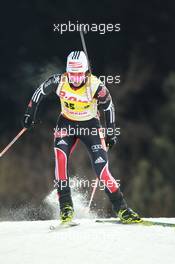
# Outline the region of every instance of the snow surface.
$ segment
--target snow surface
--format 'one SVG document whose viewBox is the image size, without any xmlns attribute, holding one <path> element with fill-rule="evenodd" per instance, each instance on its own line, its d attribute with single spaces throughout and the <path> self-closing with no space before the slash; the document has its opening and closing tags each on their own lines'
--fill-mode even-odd
<svg viewBox="0 0 175 264">
<path fill-rule="evenodd" d="M 64 264 L 123 264 L 175 264 L 175 228 L 155 226 L 127 225 L 120 225 L 108 223 L 95 223 L 94 216 L 85 210 L 87 202 L 78 193 L 74 196 L 75 210 L 78 212 L 76 216 L 81 225 L 74 227 L 66 228 L 56 231 L 50 231 L 49 226 L 58 224 L 58 220 L 40 221 L 0 222 L 0 264 L 57 264 L 55 263 Z M 53 192 L 46 198 L 46 202 L 50 204 L 55 211 L 54 219 L 58 218 L 58 205 L 55 192 Z M 175 218 L 159 218 L 158 221 L 170 222 L 175 223 Z"/>
<path fill-rule="evenodd" d="M 128 226 L 106 223 L 108 224 L 97 223 L 92 219 L 79 219 L 80 225 L 75 227 L 66 228 L 56 231 L 50 231 L 49 226 L 57 223 L 57 220 L 45 221 L 2 222 L 0 224 L 0 263 L 5 264 L 36 264 L 40 263 L 45 264 L 53 264 L 57 263 L 72 264 L 86 264 L 97 263 L 101 264 L 106 263 L 113 264 L 111 263 L 122 264 L 126 263 L 141 264 L 157 264 L 166 263 L 171 264 L 175 263 L 175 229 L 166 227 L 158 227 Z M 175 218 L 170 221 L 175 223 Z M 167 222 L 170 219 L 162 219 Z"/>
</svg>

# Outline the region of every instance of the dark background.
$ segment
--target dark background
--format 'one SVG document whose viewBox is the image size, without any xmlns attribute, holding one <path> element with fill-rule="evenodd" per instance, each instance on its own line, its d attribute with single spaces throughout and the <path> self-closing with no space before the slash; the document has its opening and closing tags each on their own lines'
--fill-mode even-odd
<svg viewBox="0 0 175 264">
<path fill-rule="evenodd" d="M 90 32 L 85 36 L 93 71 L 97 76 L 104 75 L 121 75 L 121 85 L 108 85 L 116 108 L 117 126 L 121 128 L 120 143 L 109 152 L 111 170 L 114 176 L 121 179 L 122 188 L 130 206 L 145 216 L 175 216 L 175 179 L 174 175 L 175 167 L 175 135 L 174 131 L 175 113 L 175 13 L 175 1 L 160 1 L 156 0 L 148 1 L 114 1 L 110 0 L 98 1 L 46 1 L 36 0 L 24 1 L 6 1 L 1 3 L 0 66 L 0 145 L 2 150 L 22 127 L 21 122 L 26 106 L 33 92 L 41 82 L 54 73 L 64 71 L 67 56 L 71 50 L 82 49 L 79 33 L 75 32 L 67 32 L 62 35 L 53 31 L 53 24 L 70 22 L 75 23 L 121 23 L 121 32 L 109 32 L 103 35 L 96 32 Z M 38 124 L 36 128 L 26 133 L 0 161 L 0 213 L 2 218 L 6 208 L 8 213 L 12 210 L 28 206 L 37 209 L 32 211 L 34 218 L 42 217 L 36 213 L 45 197 L 53 187 L 52 181 L 54 177 L 53 130 L 59 111 L 59 102 L 55 95 L 51 95 L 41 104 Z M 95 178 L 85 149 L 81 144 L 75 151 L 70 164 L 71 174 L 86 178 Z M 110 212 L 110 207 L 100 191 L 96 195 L 96 210 L 105 208 L 105 212 Z M 47 209 L 43 218 L 48 218 Z M 13 219 L 13 213 L 9 216 Z M 90 196 L 91 188 L 88 192 Z"/>
</svg>

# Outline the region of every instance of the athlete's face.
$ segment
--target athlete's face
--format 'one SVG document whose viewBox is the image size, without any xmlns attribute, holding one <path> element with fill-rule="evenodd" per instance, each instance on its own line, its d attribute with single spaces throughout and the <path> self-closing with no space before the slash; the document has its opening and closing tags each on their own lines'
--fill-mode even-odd
<svg viewBox="0 0 175 264">
<path fill-rule="evenodd" d="M 85 80 L 85 73 L 83 72 L 77 72 L 79 73 L 72 72 L 68 72 L 68 75 L 69 81 L 73 86 L 77 87 L 81 85 L 83 81 L 84 82 Z"/>
</svg>

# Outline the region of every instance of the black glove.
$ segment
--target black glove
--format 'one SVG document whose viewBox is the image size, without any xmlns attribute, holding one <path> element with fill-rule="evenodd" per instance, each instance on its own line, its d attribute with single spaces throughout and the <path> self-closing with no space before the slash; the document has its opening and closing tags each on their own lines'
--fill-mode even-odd
<svg viewBox="0 0 175 264">
<path fill-rule="evenodd" d="M 26 113 L 25 115 L 24 113 L 23 124 L 23 125 L 25 128 L 29 128 L 34 125 L 34 121 L 31 115 Z"/>
<path fill-rule="evenodd" d="M 114 146 L 112 145 L 115 145 L 118 141 L 117 137 L 114 135 L 113 136 L 109 137 L 111 136 L 107 136 L 105 142 L 106 142 L 106 146 L 110 149 Z"/>
<path fill-rule="evenodd" d="M 32 107 L 28 107 L 24 115 L 23 121 L 23 125 L 25 128 L 29 128 L 33 126 L 34 126 L 35 122 L 36 108 Z"/>
</svg>

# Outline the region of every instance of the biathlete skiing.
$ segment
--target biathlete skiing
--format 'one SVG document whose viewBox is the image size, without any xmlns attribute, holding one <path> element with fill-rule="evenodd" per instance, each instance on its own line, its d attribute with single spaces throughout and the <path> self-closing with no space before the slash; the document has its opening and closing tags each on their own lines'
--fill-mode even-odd
<svg viewBox="0 0 175 264">
<path fill-rule="evenodd" d="M 34 93 L 29 103 L 26 111 L 24 115 L 24 128 L 29 128 L 35 124 L 37 110 L 40 103 L 46 96 L 53 92 L 57 94 L 60 100 L 61 108 L 61 112 L 57 121 L 54 134 L 55 171 L 55 179 L 60 208 L 60 218 L 62 223 L 67 223 L 72 221 L 74 216 L 74 210 L 69 183 L 70 177 L 68 174 L 68 164 L 69 158 L 78 140 L 84 143 L 89 153 L 94 171 L 99 180 L 104 182 L 105 187 L 105 191 L 112 205 L 115 215 L 119 217 L 122 223 L 140 222 L 141 220 L 138 214 L 129 208 L 116 180 L 111 174 L 109 169 L 107 149 L 112 147 L 116 142 L 117 138 L 115 124 L 115 111 L 111 96 L 105 85 L 95 76 L 89 70 L 89 66 L 87 57 L 83 51 L 72 51 L 67 58 L 67 63 L 66 72 L 62 74 L 54 74 L 40 85 Z M 99 114 L 99 109 L 104 112 L 106 128 L 105 127 L 106 134 L 102 133 L 102 127 Z"/>
</svg>

